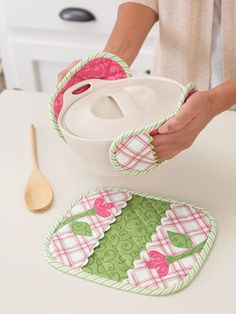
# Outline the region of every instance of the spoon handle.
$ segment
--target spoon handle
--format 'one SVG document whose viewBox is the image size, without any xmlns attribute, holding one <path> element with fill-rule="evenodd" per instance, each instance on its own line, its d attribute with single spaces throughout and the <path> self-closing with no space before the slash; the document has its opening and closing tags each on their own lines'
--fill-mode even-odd
<svg viewBox="0 0 236 314">
<path fill-rule="evenodd" d="M 38 169 L 38 159 L 37 154 L 36 137 L 36 130 L 34 125 L 32 124 L 30 124 L 30 135 L 31 143 L 32 157 L 33 167 Z"/>
</svg>

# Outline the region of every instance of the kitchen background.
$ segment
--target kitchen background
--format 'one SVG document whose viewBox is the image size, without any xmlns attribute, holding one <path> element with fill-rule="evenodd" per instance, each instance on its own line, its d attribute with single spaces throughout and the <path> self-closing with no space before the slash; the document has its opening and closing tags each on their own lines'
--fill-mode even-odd
<svg viewBox="0 0 236 314">
<path fill-rule="evenodd" d="M 50 93 L 55 85 L 57 74 L 67 65 L 74 60 L 80 59 L 94 52 L 102 51 L 108 38 L 116 19 L 119 0 L 31 0 L 0 0 L 0 91 L 6 86 L 9 89 L 20 89 L 30 91 L 37 91 Z M 152 63 L 152 53 L 154 45 L 156 27 L 155 25 L 145 42 L 143 47 L 131 68 L 134 75 L 150 75 Z M 77 21 L 73 21 L 75 18 L 77 14 Z"/>
</svg>

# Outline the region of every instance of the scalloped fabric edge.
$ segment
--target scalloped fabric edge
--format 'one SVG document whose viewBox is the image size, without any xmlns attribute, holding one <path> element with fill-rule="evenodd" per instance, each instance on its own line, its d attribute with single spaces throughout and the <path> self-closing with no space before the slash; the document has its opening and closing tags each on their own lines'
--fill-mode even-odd
<svg viewBox="0 0 236 314">
<path fill-rule="evenodd" d="M 170 199 L 156 195 L 143 193 L 132 190 L 103 186 L 105 187 L 97 187 L 90 190 L 74 199 L 74 201 L 69 204 L 58 220 L 49 231 L 43 243 L 43 251 L 48 263 L 52 265 L 55 268 L 63 272 L 74 276 L 80 278 L 117 289 L 145 295 L 155 296 L 171 294 L 181 290 L 190 284 L 190 283 L 197 275 L 204 263 L 212 247 L 216 237 L 217 229 L 216 219 L 206 210 L 203 208 L 188 202 Z M 158 200 L 160 200 L 182 205 L 191 206 L 198 210 L 202 214 L 206 215 L 209 220 L 211 225 L 211 229 L 203 248 L 198 255 L 195 263 L 185 278 L 177 283 L 167 288 L 161 288 L 151 287 L 147 288 L 140 286 L 136 286 L 129 284 L 126 282 L 118 282 L 104 278 L 99 277 L 95 275 L 92 275 L 79 269 L 74 269 L 57 262 L 50 254 L 49 248 L 52 236 L 54 234 L 55 230 L 60 222 L 76 203 L 91 193 L 102 191 L 117 191 L 131 194 Z"/>
<path fill-rule="evenodd" d="M 146 245 L 145 249 L 140 252 L 140 258 L 135 260 L 133 264 L 133 268 L 128 270 L 128 278 L 124 280 L 130 284 L 141 286 L 146 288 L 150 287 L 163 288 L 167 288 L 183 280 L 191 270 L 207 239 L 211 230 L 211 224 L 207 216 L 203 214 L 197 209 L 192 206 L 170 203 L 170 210 L 165 211 L 165 216 L 161 220 L 161 224 L 156 226 L 156 232 L 153 233 L 150 240 Z"/>
<path fill-rule="evenodd" d="M 122 208 L 126 207 L 128 202 L 132 197 L 131 193 L 127 192 L 111 191 L 104 191 L 106 190 L 90 193 L 88 197 L 85 197 L 76 203 L 74 205 L 67 214 L 65 214 L 63 218 L 56 228 L 51 240 L 50 253 L 54 259 L 69 267 L 76 268 L 81 268 L 87 264 L 89 258 L 93 253 L 96 247 L 99 245 L 100 241 L 116 219 L 122 212 Z M 78 229 L 81 225 L 90 229 L 84 230 Z M 75 230 L 73 230 L 73 222 L 75 222 Z M 76 252 L 78 247 L 80 248 L 80 253 Z M 85 232 L 85 234 L 81 234 L 81 230 Z M 76 227 L 78 232 L 76 234 Z"/>
</svg>

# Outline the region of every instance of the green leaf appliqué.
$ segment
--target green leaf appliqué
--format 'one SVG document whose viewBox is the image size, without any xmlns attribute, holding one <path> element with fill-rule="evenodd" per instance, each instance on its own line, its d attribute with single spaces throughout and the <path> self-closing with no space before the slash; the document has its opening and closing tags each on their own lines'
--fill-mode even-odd
<svg viewBox="0 0 236 314">
<path fill-rule="evenodd" d="M 177 233 L 169 231 L 167 231 L 168 235 L 169 238 L 172 244 L 177 247 L 182 248 L 192 248 L 193 246 L 193 244 L 191 238 L 186 235 L 182 233 Z"/>
<path fill-rule="evenodd" d="M 91 228 L 89 224 L 85 222 L 77 222 L 73 221 L 72 224 L 72 230 L 74 234 L 76 234 L 88 236 L 92 236 L 92 232 Z"/>
</svg>

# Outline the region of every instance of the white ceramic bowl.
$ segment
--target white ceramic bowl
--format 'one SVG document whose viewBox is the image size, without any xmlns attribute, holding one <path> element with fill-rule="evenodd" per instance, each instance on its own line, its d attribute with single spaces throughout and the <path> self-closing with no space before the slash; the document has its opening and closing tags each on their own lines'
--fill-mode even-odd
<svg viewBox="0 0 236 314">
<path fill-rule="evenodd" d="M 109 149 L 114 139 L 122 133 L 126 131 L 142 127 L 148 124 L 162 120 L 170 116 L 176 111 L 179 98 L 184 87 L 176 81 L 170 79 L 159 77 L 137 77 L 111 81 L 96 79 L 86 80 L 77 84 L 66 90 L 63 96 L 63 107 L 58 118 L 58 125 L 66 141 L 77 154 L 80 161 L 86 168 L 95 173 L 101 175 L 120 175 L 114 169 L 109 158 Z M 89 89 L 76 95 L 76 91 L 85 85 Z"/>
</svg>

